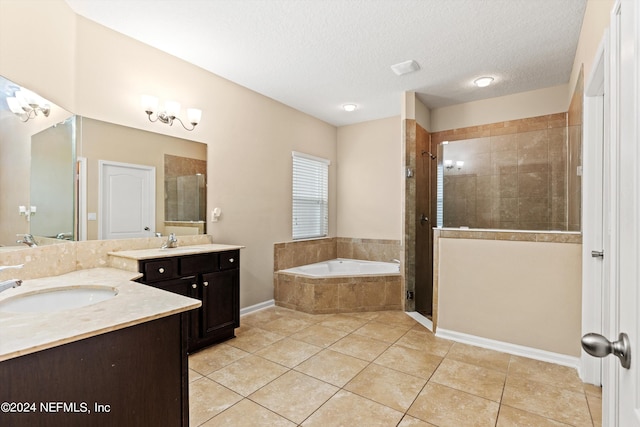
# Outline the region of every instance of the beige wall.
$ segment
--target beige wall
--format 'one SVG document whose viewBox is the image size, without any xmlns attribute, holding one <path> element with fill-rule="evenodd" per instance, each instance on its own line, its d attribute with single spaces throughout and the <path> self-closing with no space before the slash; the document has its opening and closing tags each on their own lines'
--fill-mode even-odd
<svg viewBox="0 0 640 427">
<path fill-rule="evenodd" d="M 589 79 L 596 53 L 606 29 L 609 27 L 610 17 L 610 13 L 613 7 L 615 0 L 588 0 L 577 48 L 568 87 L 570 90 L 567 95 L 567 105 L 569 104 L 580 75 L 581 66 L 584 64 L 584 78 Z"/>
<path fill-rule="evenodd" d="M 492 123 L 521 119 L 563 112 L 568 108 L 567 94 L 568 90 L 566 84 L 552 87 L 482 100 L 439 108 L 431 109 L 431 127 L 430 131 L 434 132 L 452 129 L 462 128 Z"/>
<path fill-rule="evenodd" d="M 337 149 L 338 166 L 337 180 L 340 184 L 337 193 L 338 219 L 337 236 L 376 239 L 402 239 L 402 201 L 400 191 L 402 187 L 402 157 L 401 124 L 400 117 L 393 117 L 338 128 Z"/>
<path fill-rule="evenodd" d="M 291 240 L 291 150 L 300 151 L 330 159 L 330 236 L 336 236 L 336 128 L 328 124 L 293 109 L 73 14 L 64 1 L 2 0 L 0 12 L 0 74 L 25 86 L 85 117 L 195 140 L 208 144 L 208 211 L 219 206 L 222 210 L 221 221 L 207 224 L 215 242 L 246 245 L 241 254 L 241 307 L 273 299 L 273 242 Z M 149 123 L 140 106 L 140 97 L 143 93 L 181 102 L 184 108 L 192 106 L 203 109 L 202 123 L 191 134 L 180 127 Z M 27 33 L 20 43 L 15 43 L 15 34 L 24 34 L 23 17 L 28 15 L 29 26 L 39 30 Z M 46 34 L 47 43 L 43 43 L 42 34 Z M 49 23 L 53 16 L 57 24 Z"/>
<path fill-rule="evenodd" d="M 453 239 L 439 238 L 438 328 L 576 357 L 580 355 L 581 315 L 581 248 L 580 244 L 489 240 Z"/>
</svg>

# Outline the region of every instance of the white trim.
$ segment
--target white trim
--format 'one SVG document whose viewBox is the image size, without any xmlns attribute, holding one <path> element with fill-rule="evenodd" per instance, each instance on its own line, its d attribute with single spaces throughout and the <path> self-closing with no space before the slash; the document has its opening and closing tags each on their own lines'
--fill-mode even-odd
<svg viewBox="0 0 640 427">
<path fill-rule="evenodd" d="M 268 308 L 275 306 L 275 301 L 276 300 L 273 299 L 266 301 L 247 307 L 244 308 L 240 310 L 240 316 L 242 316 L 255 312 Z"/>
<path fill-rule="evenodd" d="M 76 240 L 83 241 L 87 240 L 87 157 L 77 157 L 78 171 L 78 185 L 77 189 L 78 193 L 77 197 L 78 215 L 78 236 L 76 236 Z"/>
<path fill-rule="evenodd" d="M 296 157 L 308 159 L 313 160 L 320 162 L 321 162 L 327 165 L 331 165 L 331 161 L 328 159 L 320 157 L 315 156 L 308 154 L 295 151 L 292 151 L 292 157 Z"/>
<path fill-rule="evenodd" d="M 438 328 L 436 334 L 437 337 L 443 338 L 462 343 L 498 351 L 514 355 L 565 366 L 573 368 L 577 370 L 580 364 L 580 358 L 533 348 L 509 343 L 485 338 L 449 330 Z"/>
<path fill-rule="evenodd" d="M 582 180 L 583 213 L 582 222 L 583 235 L 582 258 L 582 335 L 589 333 L 603 334 L 603 301 L 602 296 L 604 280 L 604 259 L 591 257 L 591 250 L 605 250 L 604 233 L 604 225 L 606 221 L 605 206 L 605 183 L 608 177 L 603 168 L 607 157 L 605 152 L 607 113 L 605 103 L 605 90 L 608 86 L 608 31 L 605 31 L 594 60 L 594 66 L 585 85 L 583 128 L 583 158 L 584 170 Z M 582 350 L 581 356 L 580 377 L 583 382 L 598 385 L 602 385 L 602 360 L 591 356 Z"/>
<path fill-rule="evenodd" d="M 433 325 L 432 321 L 418 312 L 416 311 L 413 311 L 409 312 L 405 312 L 406 314 L 415 320 L 430 331 L 433 332 Z"/>
</svg>

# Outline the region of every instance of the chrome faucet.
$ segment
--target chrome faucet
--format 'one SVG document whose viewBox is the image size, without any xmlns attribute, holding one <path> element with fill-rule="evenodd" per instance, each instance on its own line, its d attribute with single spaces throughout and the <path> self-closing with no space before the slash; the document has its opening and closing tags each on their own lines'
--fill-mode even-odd
<svg viewBox="0 0 640 427">
<path fill-rule="evenodd" d="M 395 259 L 395 258 L 391 260 L 393 263 L 401 264 L 401 261 L 399 259 Z"/>
<path fill-rule="evenodd" d="M 0 292 L 2 292 L 8 289 L 13 288 L 20 286 L 21 286 L 22 282 L 22 280 L 18 279 L 11 279 L 0 282 Z M 20 265 L 4 266 L 0 266 L 0 271 L 2 271 L 6 269 L 17 269 L 22 268 L 24 264 L 18 264 Z"/>
<path fill-rule="evenodd" d="M 32 234 L 17 234 L 18 237 L 22 236 L 22 240 L 18 240 L 15 242 L 19 243 L 23 243 L 30 247 L 37 247 L 37 244 Z"/>
<path fill-rule="evenodd" d="M 174 233 L 170 233 L 166 241 L 162 246 L 162 249 L 171 248 L 176 248 L 178 245 L 178 241 Z"/>
</svg>

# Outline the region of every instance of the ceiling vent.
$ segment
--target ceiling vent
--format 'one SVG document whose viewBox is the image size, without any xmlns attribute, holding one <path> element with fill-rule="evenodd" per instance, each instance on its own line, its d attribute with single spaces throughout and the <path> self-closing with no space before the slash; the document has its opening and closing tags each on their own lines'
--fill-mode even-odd
<svg viewBox="0 0 640 427">
<path fill-rule="evenodd" d="M 402 75 L 414 72 L 420 69 L 419 65 L 416 61 L 412 60 L 407 61 L 392 65 L 391 68 L 396 75 Z"/>
</svg>

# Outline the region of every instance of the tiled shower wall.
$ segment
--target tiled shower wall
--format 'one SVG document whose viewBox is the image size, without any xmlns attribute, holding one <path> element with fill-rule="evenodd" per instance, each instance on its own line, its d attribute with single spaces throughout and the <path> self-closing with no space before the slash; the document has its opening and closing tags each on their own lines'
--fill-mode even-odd
<svg viewBox="0 0 640 427">
<path fill-rule="evenodd" d="M 400 259 L 401 250 L 400 241 L 394 240 L 368 239 L 348 238 L 338 237 L 332 238 L 275 243 L 274 248 L 274 271 L 281 270 L 337 258 L 347 258 L 374 261 L 382 261 L 389 262 L 394 259 Z"/>
<path fill-rule="evenodd" d="M 441 145 L 440 159 L 453 161 L 453 168 L 443 167 L 443 227 L 452 227 L 537 230 L 568 230 L 567 189 L 568 149 L 567 112 L 543 116 L 433 133 L 432 142 L 439 143 L 449 141 L 448 145 Z M 458 169 L 455 161 L 463 161 L 464 165 Z"/>
</svg>

